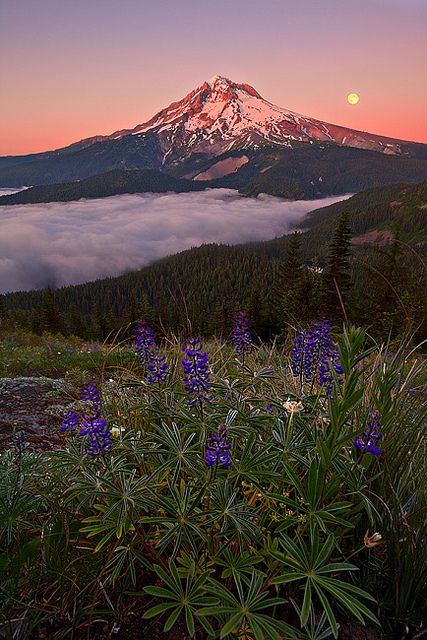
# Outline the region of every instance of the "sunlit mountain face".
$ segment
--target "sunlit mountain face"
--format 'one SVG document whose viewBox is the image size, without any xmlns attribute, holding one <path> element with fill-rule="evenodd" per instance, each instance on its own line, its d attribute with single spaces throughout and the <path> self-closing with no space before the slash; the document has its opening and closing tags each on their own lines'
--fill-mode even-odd
<svg viewBox="0 0 427 640">
<path fill-rule="evenodd" d="M 131 129 L 117 131 L 109 135 L 89 138 L 59 150 L 24 156 L 0 157 L 0 187 L 20 187 L 24 185 L 45 185 L 76 181 L 114 170 L 152 169 L 181 178 L 199 181 L 212 181 L 237 173 L 243 179 L 213 186 L 240 188 L 261 177 L 262 185 L 254 190 L 292 197 L 314 197 L 396 182 L 418 181 L 426 177 L 427 145 L 392 139 L 331 124 L 273 105 L 248 84 L 234 82 L 222 76 L 215 76 L 197 87 L 185 97 L 160 111 L 149 120 Z M 339 185 L 319 186 L 331 168 L 345 167 L 345 162 L 357 167 L 357 172 L 368 180 L 350 180 Z M 304 188 L 280 188 L 280 179 L 301 181 L 301 170 L 310 167 L 310 175 L 303 176 Z M 279 164 L 280 176 L 271 176 Z M 387 157 L 397 161 L 387 163 Z M 279 186 L 273 189 L 272 182 Z"/>
<path fill-rule="evenodd" d="M 217 75 L 196 88 L 183 99 L 168 106 L 148 121 L 130 130 L 119 131 L 112 135 L 113 140 L 128 135 L 138 135 L 150 131 L 158 135 L 165 154 L 163 163 L 183 154 L 196 152 L 216 155 L 232 149 L 255 148 L 262 146 L 292 146 L 292 141 L 323 141 L 389 153 L 400 153 L 401 149 L 398 141 L 326 123 L 274 105 L 263 98 L 254 88 L 247 84 L 236 83 L 224 77 Z"/>
</svg>

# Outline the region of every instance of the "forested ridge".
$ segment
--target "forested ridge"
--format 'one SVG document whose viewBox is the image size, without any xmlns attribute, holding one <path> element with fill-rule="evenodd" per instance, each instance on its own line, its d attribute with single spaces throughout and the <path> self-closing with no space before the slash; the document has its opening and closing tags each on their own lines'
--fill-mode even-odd
<svg viewBox="0 0 427 640">
<path fill-rule="evenodd" d="M 0 183 L 6 186 L 39 185 L 20 193 L 1 197 L 0 204 L 10 204 L 61 201 L 84 198 L 96 198 L 124 193 L 176 191 L 196 191 L 208 187 L 237 189 L 242 195 L 253 196 L 263 193 L 293 199 L 314 199 L 323 196 L 357 192 L 364 189 L 403 182 L 418 182 L 427 176 L 427 160 L 423 147 L 413 155 L 393 156 L 363 149 L 338 146 L 332 143 L 312 144 L 293 142 L 293 149 L 271 148 L 232 150 L 215 157 L 196 154 L 174 166 L 162 167 L 159 149 L 154 155 L 158 159 L 154 163 L 148 138 L 145 142 L 126 138 L 118 145 L 126 147 L 126 162 L 121 155 L 115 156 L 116 146 L 109 141 L 102 141 L 73 153 L 0 168 Z M 237 170 L 222 177 L 204 182 L 189 179 L 227 158 L 238 157 L 243 155 L 249 160 Z"/>
<path fill-rule="evenodd" d="M 423 335 L 424 302 L 419 293 L 425 286 L 425 260 L 427 181 L 414 185 L 396 185 L 364 191 L 343 202 L 311 212 L 304 222 L 305 231 L 264 242 L 233 246 L 208 244 L 160 260 L 142 269 L 121 276 L 54 290 L 11 293 L 0 298 L 6 320 L 40 332 L 46 329 L 86 337 L 105 337 L 120 326 L 143 316 L 166 329 L 185 330 L 190 320 L 193 330 L 205 334 L 227 334 L 232 311 L 243 308 L 251 314 L 256 332 L 264 339 L 284 332 L 289 322 L 307 322 L 322 313 L 341 322 L 344 318 L 372 327 L 373 332 L 383 335 L 410 330 Z M 387 242 L 363 243 L 363 234 L 373 230 L 388 230 Z"/>
</svg>

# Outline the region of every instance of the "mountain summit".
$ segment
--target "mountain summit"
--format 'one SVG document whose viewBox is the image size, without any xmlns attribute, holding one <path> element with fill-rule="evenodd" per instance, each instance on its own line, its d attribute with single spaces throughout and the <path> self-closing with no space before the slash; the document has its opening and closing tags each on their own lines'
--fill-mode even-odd
<svg viewBox="0 0 427 640">
<path fill-rule="evenodd" d="M 62 149 L 24 156 L 0 158 L 0 186 L 44 185 L 74 182 L 105 173 L 105 181 L 110 180 L 114 170 L 155 170 L 175 177 L 198 181 L 210 181 L 210 185 L 237 188 L 250 194 L 264 192 L 290 197 L 313 197 L 351 191 L 393 182 L 419 181 L 425 178 L 427 169 L 427 145 L 392 139 L 332 124 L 274 105 L 261 96 L 256 89 L 246 83 L 237 83 L 223 76 L 216 75 L 198 86 L 182 99 L 161 110 L 149 120 L 131 129 L 120 130 L 106 136 L 97 136 L 80 141 Z M 111 185 L 104 185 L 101 191 L 110 191 Z M 120 173 L 124 189 L 128 182 Z M 134 188 L 134 178 L 129 178 Z"/>
<path fill-rule="evenodd" d="M 168 155 L 185 155 L 196 152 L 217 155 L 233 149 L 256 148 L 267 146 L 292 146 L 292 141 L 310 142 L 317 141 L 332 142 L 341 145 L 373 150 L 391 154 L 399 154 L 401 150 L 400 141 L 370 134 L 323 122 L 274 105 L 266 100 L 250 84 L 234 82 L 222 76 L 216 75 L 199 86 L 181 100 L 173 103 L 159 112 L 150 120 L 131 129 L 116 132 L 108 138 L 118 139 L 127 135 L 139 135 L 149 131 L 157 134 L 165 154 L 164 162 L 172 160 Z"/>
</svg>

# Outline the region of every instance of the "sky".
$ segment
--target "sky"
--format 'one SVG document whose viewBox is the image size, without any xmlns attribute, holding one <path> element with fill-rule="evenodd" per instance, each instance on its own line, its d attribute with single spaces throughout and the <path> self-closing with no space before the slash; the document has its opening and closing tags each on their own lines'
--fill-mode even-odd
<svg viewBox="0 0 427 640">
<path fill-rule="evenodd" d="M 3 206 L 1 214 L 0 255 L 0 293 L 11 291 L 81 283 L 131 270 L 173 253 L 211 242 L 234 244 L 255 240 L 267 240 L 285 233 L 311 210 L 345 199 L 343 195 L 314 201 L 288 201 L 263 194 L 255 198 L 244 198 L 235 191 L 226 189 L 213 189 L 194 193 L 121 195 L 108 198 L 61 203 Z"/>
<path fill-rule="evenodd" d="M 238 82 L 247 82 L 272 103 L 325 121 L 392 137 L 427 142 L 427 0 L 0 0 L 0 155 L 15 155 L 58 148 L 87 137 L 136 126 L 173 101 L 180 99 L 204 81 L 217 74 Z M 361 100 L 354 107 L 347 103 L 347 94 L 357 92 Z"/>
</svg>

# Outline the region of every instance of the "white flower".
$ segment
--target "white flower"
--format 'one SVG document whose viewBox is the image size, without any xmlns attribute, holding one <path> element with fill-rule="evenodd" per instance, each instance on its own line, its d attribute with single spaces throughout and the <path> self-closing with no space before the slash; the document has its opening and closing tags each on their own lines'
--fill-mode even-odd
<svg viewBox="0 0 427 640">
<path fill-rule="evenodd" d="M 111 428 L 111 435 L 114 437 L 120 436 L 125 430 L 123 427 L 119 427 L 115 426 Z"/>
<path fill-rule="evenodd" d="M 380 543 L 382 539 L 382 535 L 377 532 L 373 533 L 370 537 L 368 531 L 366 531 L 364 538 L 364 543 L 366 547 L 371 548 L 376 546 Z"/>
<path fill-rule="evenodd" d="M 287 412 L 292 414 L 295 413 L 302 411 L 304 409 L 303 404 L 299 401 L 295 401 L 288 398 L 286 402 L 284 402 L 283 406 L 286 410 Z"/>
</svg>

